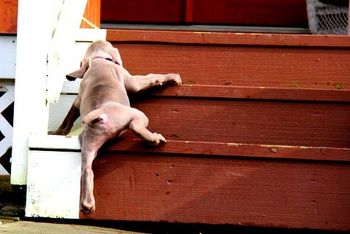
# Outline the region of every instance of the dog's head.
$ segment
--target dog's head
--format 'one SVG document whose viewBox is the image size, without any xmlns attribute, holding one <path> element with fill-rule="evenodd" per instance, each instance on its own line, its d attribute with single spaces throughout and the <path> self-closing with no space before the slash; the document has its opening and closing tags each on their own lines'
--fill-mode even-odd
<svg viewBox="0 0 350 234">
<path fill-rule="evenodd" d="M 76 79 L 77 78 L 82 78 L 89 67 L 89 64 L 92 59 L 96 57 L 102 57 L 110 60 L 113 62 L 122 66 L 122 60 L 119 52 L 118 49 L 113 47 L 111 43 L 107 41 L 100 40 L 92 43 L 88 48 L 81 62 L 81 64 L 80 69 L 77 70 L 66 75 L 66 78 L 71 81 Z"/>
</svg>

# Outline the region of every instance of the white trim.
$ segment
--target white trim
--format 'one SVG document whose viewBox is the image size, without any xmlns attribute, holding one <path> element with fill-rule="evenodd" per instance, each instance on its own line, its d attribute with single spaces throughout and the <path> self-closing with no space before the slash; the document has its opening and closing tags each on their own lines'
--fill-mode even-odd
<svg viewBox="0 0 350 234">
<path fill-rule="evenodd" d="M 53 150 L 57 149 L 66 150 L 80 150 L 80 146 L 79 141 L 77 136 L 68 136 L 48 135 L 31 135 L 29 139 L 29 147 L 31 148 L 48 149 Z"/>
<path fill-rule="evenodd" d="M 79 152 L 66 152 L 44 151 L 30 151 L 28 161 L 28 176 L 27 193 L 25 215 L 28 217 L 41 217 L 78 219 L 79 217 L 80 180 L 81 162 L 81 157 Z"/>
<path fill-rule="evenodd" d="M 16 63 L 16 43 L 17 39 L 16 36 L 1 35 L 0 38 L 0 49 L 1 53 L 0 60 L 0 80 L 3 79 L 14 79 L 15 77 Z"/>
<path fill-rule="evenodd" d="M 92 29 L 82 28 L 78 30 L 78 34 L 76 36 L 76 41 L 81 42 L 92 42 L 98 40 L 105 40 L 107 35 L 107 30 L 105 29 Z"/>
</svg>

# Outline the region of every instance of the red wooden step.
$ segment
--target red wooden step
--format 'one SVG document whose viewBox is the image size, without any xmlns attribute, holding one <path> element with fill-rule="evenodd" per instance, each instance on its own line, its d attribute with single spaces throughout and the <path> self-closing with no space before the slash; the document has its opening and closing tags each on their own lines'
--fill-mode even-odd
<svg viewBox="0 0 350 234">
<path fill-rule="evenodd" d="M 122 30 L 108 30 L 108 39 L 119 48 L 126 68 L 133 74 L 179 72 L 185 85 L 158 88 L 133 97 L 133 106 L 143 111 L 150 119 L 150 130 L 163 133 L 169 142 L 157 148 L 147 146 L 130 132 L 122 138 L 109 143 L 102 149 L 94 165 L 97 212 L 80 218 L 99 219 L 221 224 L 274 227 L 303 228 L 330 230 L 350 230 L 350 165 L 350 104 L 350 40 L 344 36 L 215 33 L 201 32 Z"/>
</svg>

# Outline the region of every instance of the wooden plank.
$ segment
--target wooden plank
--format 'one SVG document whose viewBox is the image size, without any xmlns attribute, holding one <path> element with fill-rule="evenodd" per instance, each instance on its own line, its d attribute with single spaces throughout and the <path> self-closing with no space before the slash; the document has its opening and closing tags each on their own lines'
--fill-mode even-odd
<svg viewBox="0 0 350 234">
<path fill-rule="evenodd" d="M 350 102 L 350 90 L 338 89 L 331 90 L 329 89 L 315 89 L 293 88 L 284 88 L 262 87 L 251 87 L 247 86 L 245 87 L 226 85 L 196 85 L 184 84 L 180 86 L 170 86 L 164 89 L 152 90 L 156 92 L 149 93 L 152 95 L 167 97 L 185 97 L 190 98 L 233 99 L 241 99 L 278 100 L 301 101 L 313 101 Z"/>
<path fill-rule="evenodd" d="M 39 1 L 19 1 L 18 10 L 18 23 L 17 46 L 15 96 L 13 138 L 13 142 L 11 176 L 11 184 L 22 185 L 26 184 L 27 174 L 28 140 L 29 135 L 33 133 L 46 133 L 48 120 L 48 107 L 46 99 L 47 77 L 47 64 L 49 43 L 51 37 L 52 31 L 50 19 L 52 18 L 52 3 L 43 0 Z M 30 95 L 26 95 L 28 92 L 28 87 L 33 87 Z M 41 12 L 39 14 L 29 10 L 34 9 Z"/>
<path fill-rule="evenodd" d="M 95 179 L 96 213 L 86 216 L 81 214 L 80 218 L 88 219 L 150 221 L 160 221 L 190 223 L 229 224 L 252 226 L 285 227 L 336 230 L 350 230 L 349 212 L 350 208 L 350 191 L 349 182 L 350 168 L 348 164 L 313 162 L 308 163 L 296 161 L 230 159 L 226 158 L 200 157 L 182 157 L 178 155 L 130 154 L 116 154 L 112 152 L 98 157 L 94 165 Z"/>
<path fill-rule="evenodd" d="M 199 85 L 183 84 L 180 86 L 169 86 L 165 88 L 154 88 L 139 95 L 184 98 L 197 98 L 226 99 L 269 100 L 306 101 L 339 102 L 350 102 L 350 91 L 346 89 L 336 89 L 332 90 L 326 89 L 306 89 L 284 88 L 258 87 L 247 87 L 224 85 Z M 78 93 L 80 81 L 70 82 L 72 81 L 66 81 L 63 86 L 62 90 L 62 94 L 73 95 Z"/>
<path fill-rule="evenodd" d="M 131 1 L 121 0 L 116 3 L 111 0 L 104 0 L 102 3 L 102 20 L 105 22 L 129 22 L 133 23 L 148 22 L 160 24 L 167 23 L 185 23 L 227 25 L 256 25 L 260 26 L 303 27 L 307 27 L 306 5 L 304 0 L 287 0 L 283 3 L 275 0 L 266 0 L 262 2 L 257 0 L 220 0 L 212 4 L 212 2 L 203 0 L 199 1 L 188 0 L 166 1 L 158 2 L 154 0 Z"/>
<path fill-rule="evenodd" d="M 58 2 L 57 11 L 53 11 L 60 16 L 55 20 L 53 25 L 48 25 L 50 31 L 54 29 L 54 33 L 49 42 L 50 46 L 47 50 L 47 85 L 45 88 L 47 93 L 45 98 L 47 102 L 52 103 L 58 101 L 61 89 L 67 73 L 64 69 L 70 64 L 69 62 L 76 40 L 76 34 L 79 29 L 84 13 L 87 2 L 87 0 L 80 1 L 76 1 Z"/>
<path fill-rule="evenodd" d="M 17 19 L 18 1 L 16 0 L 0 0 L 0 33 L 7 34 L 15 34 L 17 31 Z"/>
<path fill-rule="evenodd" d="M 9 79 L 13 80 L 15 79 L 16 61 L 15 63 L 16 57 L 16 43 L 17 39 L 16 36 L 10 36 L 6 35 L 8 36 L 0 36 L 0 49 L 1 53 L 0 62 L 0 79 L 3 83 L 5 79 Z"/>
<path fill-rule="evenodd" d="M 149 128 L 153 131 L 163 133 L 168 140 L 239 143 L 274 145 L 305 146 L 323 147 L 350 148 L 350 125 L 349 116 L 343 113 L 350 113 L 350 105 L 343 103 L 292 102 L 255 101 L 237 100 L 222 100 L 175 98 L 163 98 L 145 97 L 141 100 L 135 100 L 132 105 L 146 114 L 150 120 Z"/>
<path fill-rule="evenodd" d="M 108 29 L 107 38 L 108 40 L 116 43 L 127 42 L 135 42 L 148 43 L 152 42 L 163 43 L 198 44 L 209 45 L 244 45 L 253 46 L 257 45 L 278 47 L 282 46 L 303 47 L 350 47 L 350 41 L 347 36 L 341 35 L 321 35 L 299 34 L 280 34 L 258 33 L 244 33 L 224 32 L 182 31 L 160 30 L 139 30 L 135 29 L 131 30 L 125 29 Z"/>
<path fill-rule="evenodd" d="M 28 145 L 31 150 L 39 149 L 40 150 L 44 150 L 57 151 L 61 150 L 75 152 L 80 151 L 80 142 L 79 144 L 78 136 L 68 136 L 48 135 L 33 135 L 29 138 L 29 142 Z"/>
<path fill-rule="evenodd" d="M 145 23 L 179 23 L 183 21 L 183 0 L 162 1 L 154 0 L 140 0 L 136 1 L 124 0 L 115 1 L 111 0 L 103 0 L 101 3 L 101 20 L 104 22 L 129 22 L 136 23 L 134 22 Z"/>
<path fill-rule="evenodd" d="M 116 154 L 123 153 L 139 153 L 146 154 L 150 153 L 155 154 L 183 154 L 183 156 L 194 155 L 197 157 L 204 157 L 208 156 L 215 157 L 241 157 L 256 158 L 283 159 L 312 160 L 321 161 L 350 162 L 350 148 L 315 147 L 301 146 L 275 145 L 265 145 L 241 143 L 217 142 L 184 141 L 168 140 L 167 143 L 156 148 L 152 147 L 147 147 L 144 142 L 138 139 L 129 139 L 119 141 L 104 148 L 104 150 L 100 153 L 112 152 Z"/>
<path fill-rule="evenodd" d="M 99 27 L 100 27 L 101 15 L 101 0 L 88 0 L 83 17 L 90 21 L 94 26 Z M 83 21 L 82 20 L 80 27 L 83 28 L 91 28 L 91 25 Z"/>
<path fill-rule="evenodd" d="M 214 45 L 208 46 L 204 45 L 162 44 L 148 44 L 116 43 L 115 41 L 114 46 L 118 47 L 123 58 L 124 65 L 128 71 L 132 74 L 165 73 L 173 72 L 180 73 L 183 79 L 183 84 L 202 85 L 210 85 L 267 87 L 305 89 L 350 89 L 350 56 L 349 58 L 350 47 L 339 48 L 335 47 L 330 50 L 329 48 L 311 47 L 276 47 L 254 46 L 224 46 Z"/>
<path fill-rule="evenodd" d="M 193 23 L 194 17 L 194 0 L 185 0 L 185 22 L 188 23 Z"/>
<path fill-rule="evenodd" d="M 79 217 L 80 180 L 81 162 L 81 157 L 80 152 L 70 152 L 44 151 L 29 151 L 28 162 L 28 177 L 26 201 L 26 208 L 25 213 L 26 217 L 39 217 L 62 218 L 66 218 L 75 219 Z"/>
<path fill-rule="evenodd" d="M 228 0 L 217 0 L 214 5 L 210 0 L 203 0 L 199 1 L 195 1 L 194 10 L 195 8 L 194 22 L 200 24 L 225 24 L 242 25 L 277 26 L 284 27 L 282 26 L 297 27 L 307 27 L 306 3 L 302 0 L 284 0 L 283 2 L 274 0 Z"/>
</svg>

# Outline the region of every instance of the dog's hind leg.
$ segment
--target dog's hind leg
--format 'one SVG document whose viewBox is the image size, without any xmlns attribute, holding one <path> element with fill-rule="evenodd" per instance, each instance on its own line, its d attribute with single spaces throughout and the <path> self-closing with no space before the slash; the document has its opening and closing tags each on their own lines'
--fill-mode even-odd
<svg viewBox="0 0 350 234">
<path fill-rule="evenodd" d="M 88 126 L 87 126 L 82 133 L 80 137 L 81 139 L 82 156 L 81 179 L 81 212 L 88 214 L 95 211 L 95 201 L 93 193 L 94 185 L 94 174 L 92 168 L 93 162 L 97 155 L 99 149 L 108 139 L 107 135 L 101 134 L 96 134 L 95 130 Z"/>
<path fill-rule="evenodd" d="M 147 128 L 149 120 L 148 119 L 145 114 L 144 114 L 140 111 L 133 109 L 137 111 L 137 112 L 134 116 L 129 125 L 129 128 L 134 131 L 137 135 L 152 145 L 159 145 L 160 143 L 164 143 L 167 141 L 166 140 L 162 135 L 158 133 L 154 133 L 150 132 Z"/>
</svg>

